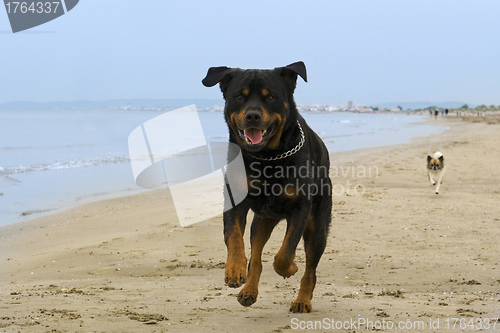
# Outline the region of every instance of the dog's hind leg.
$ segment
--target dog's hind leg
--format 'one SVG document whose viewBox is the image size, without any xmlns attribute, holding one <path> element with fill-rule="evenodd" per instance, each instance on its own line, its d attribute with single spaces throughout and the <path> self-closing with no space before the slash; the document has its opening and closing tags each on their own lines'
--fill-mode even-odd
<svg viewBox="0 0 500 333">
<path fill-rule="evenodd" d="M 251 256 L 248 271 L 248 279 L 245 285 L 237 296 L 239 303 L 244 306 L 249 306 L 256 302 L 258 294 L 258 286 L 262 270 L 262 265 L 261 258 L 263 249 L 279 219 L 267 219 L 255 215 L 252 223 L 250 239 L 251 243 Z"/>
<path fill-rule="evenodd" d="M 306 228 L 303 235 L 306 255 L 306 268 L 303 276 L 301 280 L 299 292 L 296 300 L 290 305 L 290 311 L 296 313 L 305 313 L 313 311 L 311 301 L 316 282 L 316 269 L 322 255 L 326 246 L 329 226 L 331 218 L 331 197 L 326 197 L 322 199 L 324 202 L 316 212 L 317 216 L 312 215 L 308 221 Z"/>
</svg>

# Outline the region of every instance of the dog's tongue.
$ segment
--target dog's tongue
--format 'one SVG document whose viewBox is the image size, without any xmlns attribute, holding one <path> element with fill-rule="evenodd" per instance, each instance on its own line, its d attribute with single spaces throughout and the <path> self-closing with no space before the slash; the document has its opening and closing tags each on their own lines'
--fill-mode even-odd
<svg viewBox="0 0 500 333">
<path fill-rule="evenodd" d="M 262 140 L 262 131 L 259 129 L 255 128 L 252 128 L 244 130 L 244 133 L 245 137 L 249 139 L 252 143 L 253 144 L 257 144 L 261 142 Z"/>
</svg>

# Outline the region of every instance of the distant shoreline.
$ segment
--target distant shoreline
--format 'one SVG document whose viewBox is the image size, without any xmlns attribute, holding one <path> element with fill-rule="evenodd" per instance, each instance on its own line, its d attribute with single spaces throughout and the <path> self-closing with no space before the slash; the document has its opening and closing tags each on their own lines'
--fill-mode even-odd
<svg viewBox="0 0 500 333">
<path fill-rule="evenodd" d="M 224 105 L 224 100 L 219 99 L 186 98 L 168 99 L 114 99 L 98 101 L 85 100 L 63 101 L 36 102 L 28 101 L 15 101 L 0 103 L 0 111 L 7 110 L 36 110 L 59 109 L 74 110 L 99 109 L 124 109 L 131 108 L 148 110 L 159 109 L 165 111 L 171 110 L 189 105 L 195 104 L 198 109 L 203 110 L 207 110 L 214 108 L 222 110 Z M 380 103 L 369 103 L 361 104 L 350 102 L 346 104 L 302 103 L 299 100 L 297 103 L 299 110 L 305 111 L 309 109 L 315 109 L 328 111 L 358 111 L 362 112 L 371 109 L 374 111 L 379 111 L 388 110 L 397 111 L 396 109 L 406 112 L 424 110 L 428 108 L 432 108 L 456 110 L 466 105 L 468 109 L 481 108 L 492 108 L 492 106 L 481 105 L 477 106 L 473 104 L 458 101 L 438 102 L 402 102 Z M 500 111 L 500 105 L 495 108 Z"/>
</svg>

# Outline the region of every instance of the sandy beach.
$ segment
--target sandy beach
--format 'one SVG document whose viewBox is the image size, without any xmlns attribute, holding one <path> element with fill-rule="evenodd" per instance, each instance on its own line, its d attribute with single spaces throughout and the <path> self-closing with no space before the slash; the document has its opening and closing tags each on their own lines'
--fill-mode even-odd
<svg viewBox="0 0 500 333">
<path fill-rule="evenodd" d="M 331 154 L 331 175 L 334 186 L 333 218 L 327 248 L 318 268 L 318 278 L 313 300 L 313 312 L 309 314 L 294 314 L 287 312 L 296 295 L 305 260 L 302 243 L 297 252 L 298 274 L 285 280 L 273 271 L 272 262 L 284 236 L 285 226 L 282 222 L 264 249 L 263 268 L 258 302 L 248 308 L 242 307 L 236 300 L 237 290 L 224 286 L 225 245 L 223 241 L 221 216 L 184 228 L 179 226 L 169 191 L 161 190 L 88 204 L 50 215 L 0 228 L 0 332 L 291 332 L 314 326 L 319 331 L 330 331 L 326 324 L 339 323 L 341 332 L 398 331 L 402 322 L 410 332 L 500 331 L 500 322 L 493 326 L 500 313 L 500 124 L 464 121 L 452 117 L 435 122 L 449 128 L 441 135 L 415 139 L 412 143 Z M 445 155 L 446 171 L 439 195 L 435 194 L 427 178 L 426 157 L 439 150 Z M 353 326 L 364 321 L 385 327 Z M 248 224 L 245 240 L 249 257 Z M 476 326 L 459 326 L 472 320 Z"/>
</svg>

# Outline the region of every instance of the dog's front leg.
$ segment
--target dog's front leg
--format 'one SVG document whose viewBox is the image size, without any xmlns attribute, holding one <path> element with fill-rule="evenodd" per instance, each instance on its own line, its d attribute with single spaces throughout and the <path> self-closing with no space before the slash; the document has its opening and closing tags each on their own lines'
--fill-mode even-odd
<svg viewBox="0 0 500 333">
<path fill-rule="evenodd" d="M 429 180 L 432 185 L 435 185 L 435 181 L 434 180 L 431 172 L 429 172 L 428 175 Z"/>
<path fill-rule="evenodd" d="M 444 169 L 440 174 L 439 179 L 438 179 L 436 188 L 435 193 L 438 194 L 439 194 L 439 188 L 442 182 L 443 175 L 444 173 Z"/>
<path fill-rule="evenodd" d="M 237 288 L 245 283 L 247 278 L 246 269 L 247 260 L 245 254 L 245 250 L 243 238 L 246 224 L 246 219 L 248 208 L 237 206 L 223 213 L 224 231 L 224 238 L 227 249 L 227 259 L 225 267 L 225 282 L 228 287 Z"/>
<path fill-rule="evenodd" d="M 258 286 L 262 270 L 262 263 L 261 258 L 263 249 L 279 219 L 264 218 L 256 214 L 253 219 L 250 238 L 251 244 L 251 255 L 248 273 L 248 280 L 247 282 L 240 292 L 237 297 L 240 304 L 245 306 L 249 306 L 256 302 L 258 294 Z"/>
</svg>

